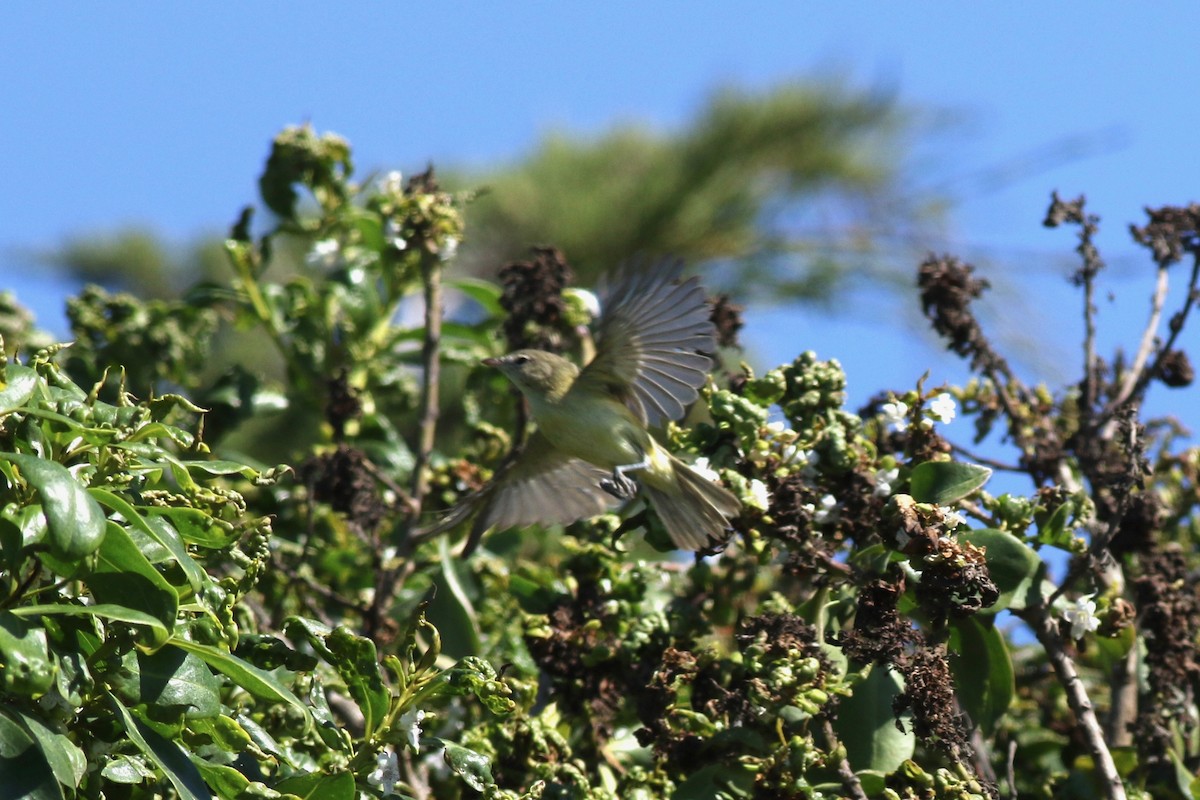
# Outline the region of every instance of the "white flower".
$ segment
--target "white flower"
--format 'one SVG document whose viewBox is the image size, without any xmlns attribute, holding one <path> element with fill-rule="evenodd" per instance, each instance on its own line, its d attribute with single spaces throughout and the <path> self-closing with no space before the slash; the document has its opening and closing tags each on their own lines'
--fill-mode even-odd
<svg viewBox="0 0 1200 800">
<path fill-rule="evenodd" d="M 899 474 L 899 467 L 894 467 L 890 469 L 881 469 L 876 472 L 874 478 L 874 487 L 873 494 L 877 497 L 887 497 L 891 495 L 893 484 L 897 481 Z"/>
<path fill-rule="evenodd" d="M 377 754 L 377 767 L 368 777 L 368 782 L 374 785 L 380 786 L 385 794 L 391 794 L 400 779 L 400 773 L 398 759 L 395 753 L 391 751 L 385 751 Z"/>
<path fill-rule="evenodd" d="M 709 480 L 715 482 L 720 481 L 720 475 L 710 465 L 708 457 L 700 457 L 695 460 L 691 466 L 696 473 Z"/>
<path fill-rule="evenodd" d="M 758 509 L 766 511 L 769 506 L 770 500 L 770 494 L 765 483 L 758 479 L 752 479 L 749 485 L 749 498 L 747 504 Z"/>
<path fill-rule="evenodd" d="M 570 297 L 574 297 L 588 314 L 590 316 L 594 318 L 600 316 L 600 298 L 586 289 L 576 289 L 572 288 L 562 292 Z"/>
<path fill-rule="evenodd" d="M 334 239 L 324 239 L 314 243 L 306 258 L 306 263 L 311 266 L 329 268 L 337 264 L 341 245 Z"/>
<path fill-rule="evenodd" d="M 959 511 L 948 506 L 939 506 L 938 509 L 942 516 L 943 521 L 948 528 L 953 529 L 961 525 L 966 524 L 966 518 L 964 514 Z"/>
<path fill-rule="evenodd" d="M 783 447 L 780 452 L 780 457 L 783 462 L 787 464 L 795 464 L 801 466 L 807 465 L 810 452 L 802 449 L 796 444 L 788 444 Z"/>
<path fill-rule="evenodd" d="M 397 250 L 403 250 L 407 248 L 407 241 L 403 238 L 401 228 L 399 222 L 394 219 L 388 219 L 384 229 L 384 236 L 386 241 L 389 245 Z"/>
<path fill-rule="evenodd" d="M 835 497 L 830 494 L 826 494 L 818 502 L 819 507 L 814 509 L 814 521 L 819 524 L 825 524 L 834 520 L 837 518 L 837 501 Z"/>
<path fill-rule="evenodd" d="M 377 184 L 378 192 L 385 194 L 399 194 L 403 192 L 403 177 L 401 171 L 394 170 L 389 172 L 380 178 Z"/>
<path fill-rule="evenodd" d="M 424 710 L 410 709 L 401 715 L 399 722 L 400 726 L 404 732 L 408 745 L 416 752 L 419 748 L 419 743 L 421 731 L 420 725 L 426 716 Z"/>
<path fill-rule="evenodd" d="M 459 245 L 459 238 L 452 236 L 447 236 L 439 247 L 439 255 L 442 260 L 451 260 L 456 256 Z"/>
<path fill-rule="evenodd" d="M 955 418 L 957 406 L 955 399 L 949 393 L 943 392 L 936 396 L 929 404 L 927 409 L 928 415 L 932 418 L 945 423 L 949 423 Z"/>
<path fill-rule="evenodd" d="M 1089 632 L 1095 631 L 1100 626 L 1100 619 L 1095 615 L 1096 605 L 1091 594 L 1079 598 L 1063 612 L 1063 619 L 1071 625 L 1071 635 L 1073 639 L 1079 639 Z"/>
<path fill-rule="evenodd" d="M 776 437 L 785 433 L 787 429 L 785 423 L 781 421 L 769 422 L 765 427 L 767 437 Z"/>
<path fill-rule="evenodd" d="M 816 467 L 820 460 L 820 454 L 810 450 L 800 451 L 799 458 L 803 458 L 802 462 L 798 460 L 797 463 L 803 463 L 803 468 L 800 475 L 812 479 L 817 473 Z"/>
<path fill-rule="evenodd" d="M 909 410 L 907 404 L 900 401 L 894 401 L 882 405 L 881 410 L 885 423 L 892 427 L 898 432 L 902 432 L 907 429 L 909 422 L 907 416 Z"/>
</svg>

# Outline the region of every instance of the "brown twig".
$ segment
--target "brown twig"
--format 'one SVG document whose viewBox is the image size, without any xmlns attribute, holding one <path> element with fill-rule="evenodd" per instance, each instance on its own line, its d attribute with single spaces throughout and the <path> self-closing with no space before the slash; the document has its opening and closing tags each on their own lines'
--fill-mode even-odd
<svg viewBox="0 0 1200 800">
<path fill-rule="evenodd" d="M 1032 629 L 1045 651 L 1060 683 L 1064 688 L 1070 708 L 1075 716 L 1077 725 L 1100 778 L 1102 796 L 1111 800 L 1125 800 L 1126 793 L 1091 700 L 1073 661 L 1065 650 L 1056 622 L 1043 602 L 1026 608 L 1020 615 Z"/>
<path fill-rule="evenodd" d="M 363 468 L 393 493 L 409 514 L 419 511 L 421 506 L 416 503 L 407 491 L 368 458 L 362 461 Z"/>
<path fill-rule="evenodd" d="M 396 528 L 401 538 L 398 549 L 401 554 L 411 553 L 416 543 L 413 532 L 429 490 L 428 464 L 434 448 L 439 411 L 440 350 L 443 311 L 442 304 L 441 264 L 437 252 L 426 252 L 422 254 L 421 267 L 424 286 L 425 326 L 422 353 L 423 381 L 420 399 L 420 422 L 413 468 L 412 487 L 404 499 L 409 511 L 406 521 Z M 397 566 L 388 569 L 378 564 L 374 596 L 365 618 L 366 634 L 372 638 L 381 630 L 386 612 L 392 601 L 414 569 L 411 559 L 403 557 Z M 382 554 L 377 551 L 376 558 L 380 559 Z"/>
<path fill-rule="evenodd" d="M 278 557 L 271 558 L 272 568 L 277 570 L 293 583 L 301 583 L 309 590 L 331 603 L 349 611 L 360 612 L 364 609 L 361 605 L 346 598 L 324 585 L 306 576 L 300 574 Z"/>
<path fill-rule="evenodd" d="M 434 447 L 439 409 L 440 350 L 442 319 L 442 301 L 441 264 L 436 255 L 426 253 L 421 260 L 425 292 L 425 332 L 422 352 L 423 382 L 420 403 L 421 412 L 417 451 L 415 457 L 410 501 L 415 509 L 410 516 L 415 521 L 428 491 L 429 479 L 426 468 Z"/>
<path fill-rule="evenodd" d="M 951 442 L 952 451 L 962 455 L 972 462 L 999 471 L 1023 473 L 1025 469 L 1018 465 L 1011 464 L 982 456 L 961 445 Z"/>
<path fill-rule="evenodd" d="M 858 777 L 853 770 L 847 759 L 843 757 L 839 761 L 837 765 L 838 774 L 841 779 L 843 787 L 849 797 L 859 800 L 869 800 Z M 835 750 L 839 741 L 829 719 L 825 719 L 823 723 L 823 730 L 827 745 L 830 751 Z"/>
<path fill-rule="evenodd" d="M 1132 365 L 1126 373 L 1118 392 L 1108 405 L 1109 409 L 1114 409 L 1130 398 L 1137 387 L 1142 384 L 1142 377 L 1145 373 L 1145 366 L 1154 348 L 1169 286 L 1167 268 L 1160 265 L 1157 271 L 1155 289 L 1151 303 L 1151 311 Z"/>
<path fill-rule="evenodd" d="M 1136 378 L 1126 394 L 1125 387 L 1106 406 L 1103 413 L 1103 418 L 1113 417 L 1124 402 L 1143 393 L 1151 380 L 1159 373 L 1163 360 L 1173 351 L 1175 343 L 1183 329 L 1186 320 L 1196 303 L 1200 278 L 1200 252 L 1193 254 L 1193 264 L 1183 305 L 1172 317 L 1169 326 L 1170 332 L 1166 341 L 1159 348 L 1153 364 L 1148 368 L 1131 371 L 1130 375 Z M 1164 270 L 1160 268 L 1159 281 L 1160 285 L 1165 282 Z M 1156 288 L 1156 301 L 1159 294 Z"/>
<path fill-rule="evenodd" d="M 1127 747 L 1134 743 L 1131 727 L 1137 718 L 1138 702 L 1138 686 L 1137 679 L 1139 656 L 1139 647 L 1130 647 L 1125 658 L 1114 665 L 1112 672 L 1110 709 L 1107 723 L 1109 740 L 1117 747 Z"/>
</svg>

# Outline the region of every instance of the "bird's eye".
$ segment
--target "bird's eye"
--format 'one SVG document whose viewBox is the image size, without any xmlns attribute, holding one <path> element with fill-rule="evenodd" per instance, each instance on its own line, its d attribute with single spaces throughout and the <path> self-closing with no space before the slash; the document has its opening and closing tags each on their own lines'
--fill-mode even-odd
<svg viewBox="0 0 1200 800">
<path fill-rule="evenodd" d="M 518 355 L 513 358 L 513 362 L 517 364 L 524 364 L 530 361 L 530 357 L 527 355 Z"/>
</svg>

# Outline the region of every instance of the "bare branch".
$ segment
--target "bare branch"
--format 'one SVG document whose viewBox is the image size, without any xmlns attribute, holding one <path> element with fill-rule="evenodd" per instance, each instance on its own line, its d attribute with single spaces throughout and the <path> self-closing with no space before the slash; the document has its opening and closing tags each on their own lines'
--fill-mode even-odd
<svg viewBox="0 0 1200 800">
<path fill-rule="evenodd" d="M 849 797 L 855 800 L 868 800 L 867 796 L 861 785 L 861 782 L 846 758 L 841 758 L 837 765 L 838 774 L 841 779 L 843 788 Z M 823 730 L 827 746 L 831 752 L 837 748 L 838 740 L 830 721 L 826 718 L 823 723 Z"/>
<path fill-rule="evenodd" d="M 442 321 L 442 302 L 441 263 L 436 255 L 425 254 L 422 259 L 422 270 L 425 292 L 425 334 L 422 352 L 423 382 L 420 403 L 421 415 L 410 500 L 414 509 L 411 516 L 415 519 L 421 508 L 428 490 L 429 480 L 426 468 L 434 446 L 439 410 L 440 348 Z"/>
<path fill-rule="evenodd" d="M 1143 376 L 1149 374 L 1145 372 L 1145 366 L 1155 346 L 1158 330 L 1169 285 L 1166 266 L 1160 266 L 1157 271 L 1155 292 L 1152 297 L 1151 312 L 1133 363 L 1128 370 L 1116 395 L 1109 403 L 1106 410 L 1114 409 L 1131 397 L 1136 389 L 1140 387 L 1144 388 Z"/>
<path fill-rule="evenodd" d="M 1125 800 L 1126 793 L 1091 700 L 1073 661 L 1065 650 L 1056 622 L 1051 616 L 1047 607 L 1041 603 L 1027 609 L 1020 615 L 1030 626 L 1046 651 L 1051 664 L 1060 683 L 1064 688 L 1068 702 L 1075 716 L 1077 725 L 1097 771 L 1103 796 L 1109 800 Z"/>
</svg>

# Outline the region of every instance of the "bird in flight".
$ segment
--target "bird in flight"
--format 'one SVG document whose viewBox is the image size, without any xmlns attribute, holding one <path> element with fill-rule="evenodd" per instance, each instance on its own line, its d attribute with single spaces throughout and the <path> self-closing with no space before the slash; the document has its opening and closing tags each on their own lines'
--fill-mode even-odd
<svg viewBox="0 0 1200 800">
<path fill-rule="evenodd" d="M 524 349 L 481 362 L 504 373 L 524 395 L 537 428 L 517 458 L 480 491 L 465 499 L 426 535 L 446 530 L 475 515 L 464 554 L 471 552 L 487 531 L 537 524 L 566 524 L 602 513 L 639 494 L 653 507 L 674 544 L 681 549 L 704 550 L 726 539 L 730 518 L 738 513 L 742 504 L 731 492 L 701 475 L 666 450 L 648 429 L 682 417 L 712 368 L 716 342 L 709 303 L 696 277 L 680 281 L 681 262 L 663 261 L 642 272 L 628 266 L 617 274 L 612 288 L 603 299 L 596 334 L 596 356 L 582 369 L 563 357 L 542 350 Z"/>
</svg>

